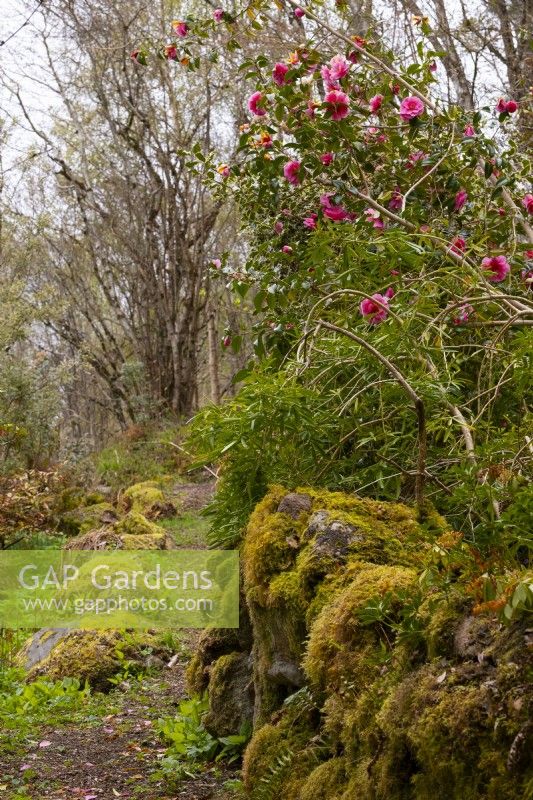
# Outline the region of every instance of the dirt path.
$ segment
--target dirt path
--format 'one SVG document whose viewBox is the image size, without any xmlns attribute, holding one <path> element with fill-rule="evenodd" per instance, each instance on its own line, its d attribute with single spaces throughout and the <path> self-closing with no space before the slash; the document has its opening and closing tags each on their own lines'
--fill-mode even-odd
<svg viewBox="0 0 533 800">
<path fill-rule="evenodd" d="M 170 789 L 161 775 L 161 760 L 165 754 L 165 748 L 155 729 L 155 723 L 160 716 L 172 716 L 184 695 L 184 661 L 158 676 L 126 684 L 107 696 L 107 703 L 99 702 L 96 709 L 90 700 L 84 714 L 80 714 L 75 724 L 64 724 L 60 714 L 56 714 L 53 725 L 40 727 L 28 741 L 26 751 L 0 756 L 0 797 L 9 800 L 19 798 L 66 800 L 134 800 L 141 797 L 145 800 L 162 800 L 166 798 L 186 798 L 190 800 L 229 800 L 223 784 L 236 775 L 229 770 L 209 765 L 197 775 Z M 24 790 L 16 789 L 18 782 L 23 784 Z"/>
<path fill-rule="evenodd" d="M 124 682 L 108 695 L 94 694 L 88 698 L 86 706 L 77 710 L 74 719 L 59 709 L 51 709 L 50 724 L 41 725 L 27 737 L 22 748 L 19 742 L 12 752 L 0 752 L 0 800 L 114 800 L 118 798 L 125 800 L 164 800 L 168 798 L 194 800 L 230 800 L 232 793 L 224 787 L 227 781 L 238 777 L 236 771 L 219 764 L 207 765 L 174 785 L 162 774 L 161 763 L 167 749 L 156 731 L 157 718 L 175 715 L 178 705 L 186 696 L 184 675 L 188 659 L 183 658 L 172 668 L 164 667 L 152 676 Z M 213 490 L 213 481 L 195 484 L 178 485 L 174 492 L 181 511 L 175 519 L 175 529 L 171 531 L 179 547 L 206 547 L 202 534 L 206 524 L 198 513 L 210 500 Z M 184 639 L 188 649 L 194 649 L 195 633 L 184 632 Z M 194 536 L 188 535 L 194 528 Z"/>
</svg>

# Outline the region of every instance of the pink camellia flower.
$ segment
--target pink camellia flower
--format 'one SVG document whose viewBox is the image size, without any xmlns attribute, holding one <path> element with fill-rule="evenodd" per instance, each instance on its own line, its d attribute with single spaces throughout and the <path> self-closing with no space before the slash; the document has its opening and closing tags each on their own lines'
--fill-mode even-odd
<svg viewBox="0 0 533 800">
<path fill-rule="evenodd" d="M 407 168 L 411 168 L 419 161 L 426 159 L 428 154 L 423 151 L 417 151 L 410 154 L 408 158 L 408 162 L 406 165 Z"/>
<path fill-rule="evenodd" d="M 467 137 L 472 137 L 476 136 L 476 132 L 474 128 L 470 123 L 469 125 L 465 126 L 464 131 L 464 136 Z"/>
<path fill-rule="evenodd" d="M 437 63 L 433 60 L 434 61 L 430 62 L 429 67 L 430 72 L 435 73 L 437 70 Z"/>
<path fill-rule="evenodd" d="M 369 298 L 363 299 L 360 304 L 359 309 L 363 317 L 368 318 L 368 322 L 373 325 L 379 324 L 385 320 L 388 315 L 389 297 L 376 292 Z"/>
<path fill-rule="evenodd" d="M 378 112 L 381 107 L 384 97 L 380 94 L 379 94 L 372 97 L 369 102 L 370 111 L 374 114 Z"/>
<path fill-rule="evenodd" d="M 230 173 L 230 169 L 228 165 L 226 164 L 222 164 L 217 167 L 217 172 L 224 178 L 225 178 L 229 177 Z"/>
<path fill-rule="evenodd" d="M 499 207 L 497 210 L 498 215 L 501 217 L 505 217 L 507 214 L 506 210 L 502 207 Z"/>
<path fill-rule="evenodd" d="M 298 19 L 302 19 L 305 15 L 305 10 L 300 7 L 296 7 L 294 10 L 294 16 Z"/>
<path fill-rule="evenodd" d="M 334 154 L 330 152 L 326 152 L 320 156 L 320 160 L 323 164 L 327 166 L 331 164 L 334 158 Z"/>
<path fill-rule="evenodd" d="M 302 163 L 296 160 L 291 160 L 285 164 L 283 170 L 284 176 L 288 182 L 293 185 L 297 185 L 300 183 L 299 172 Z"/>
<path fill-rule="evenodd" d="M 511 268 L 505 256 L 494 256 L 492 257 L 485 257 L 481 263 L 481 268 L 490 273 L 487 277 L 490 282 L 500 282 L 505 279 Z"/>
<path fill-rule="evenodd" d="M 232 340 L 230 336 L 228 335 L 224 337 L 223 342 L 223 346 L 225 347 L 229 347 L 231 344 Z"/>
<path fill-rule="evenodd" d="M 457 316 L 453 320 L 453 324 L 458 325 L 467 323 L 471 314 L 474 313 L 474 308 L 469 304 L 462 304 L 457 310 Z"/>
<path fill-rule="evenodd" d="M 222 8 L 218 8 L 213 11 L 213 18 L 217 23 L 222 21 L 222 20 L 224 16 L 224 11 Z"/>
<path fill-rule="evenodd" d="M 339 81 L 347 75 L 351 66 L 351 62 L 346 59 L 341 55 L 336 55 L 330 60 L 329 65 L 324 65 L 321 69 L 321 75 L 328 90 L 339 88 Z"/>
<path fill-rule="evenodd" d="M 464 206 L 468 199 L 468 194 L 465 189 L 461 189 L 456 195 L 454 201 L 454 211 L 459 212 Z"/>
<path fill-rule="evenodd" d="M 526 250 L 524 256 L 527 259 L 533 259 L 533 250 L 529 249 L 531 250 Z"/>
<path fill-rule="evenodd" d="M 500 98 L 496 106 L 496 111 L 499 113 L 505 113 L 506 109 L 506 101 L 502 98 Z"/>
<path fill-rule="evenodd" d="M 353 219 L 354 215 L 347 211 L 343 206 L 335 205 L 331 202 L 331 194 L 328 193 L 321 196 L 320 201 L 324 215 L 329 219 L 335 222 L 342 221 L 349 219 Z"/>
<path fill-rule="evenodd" d="M 499 114 L 504 113 L 512 114 L 517 111 L 518 107 L 518 103 L 513 99 L 506 101 L 502 98 L 500 98 L 496 106 L 496 110 Z"/>
<path fill-rule="evenodd" d="M 425 110 L 425 105 L 418 97 L 410 96 L 401 101 L 399 113 L 401 118 L 405 121 L 408 122 L 422 115 Z"/>
<path fill-rule="evenodd" d="M 529 214 L 533 214 L 533 194 L 526 194 L 522 200 L 522 203 L 524 207 Z"/>
<path fill-rule="evenodd" d="M 466 241 L 461 237 L 456 237 L 453 241 L 450 247 L 450 251 L 458 255 L 462 255 L 466 248 Z"/>
<path fill-rule="evenodd" d="M 403 198 L 398 186 L 396 187 L 390 200 L 388 205 L 389 209 L 394 210 L 401 210 L 403 202 Z"/>
<path fill-rule="evenodd" d="M 281 251 L 285 254 L 292 254 L 293 250 L 293 248 L 292 247 L 288 245 L 284 245 L 281 249 Z"/>
<path fill-rule="evenodd" d="M 222 265 L 222 264 L 221 260 L 217 258 L 218 259 L 213 259 L 211 262 L 212 266 L 216 269 L 220 269 Z"/>
<path fill-rule="evenodd" d="M 317 226 L 317 222 L 318 216 L 316 213 L 311 213 L 309 217 L 304 218 L 303 222 L 303 226 L 311 230 L 315 230 Z"/>
<path fill-rule="evenodd" d="M 384 228 L 384 224 L 380 217 L 380 212 L 372 208 L 367 208 L 364 212 L 367 218 L 367 222 L 372 222 L 374 228 L 379 229 Z"/>
<path fill-rule="evenodd" d="M 326 103 L 328 113 L 334 121 L 338 121 L 347 117 L 349 113 L 350 101 L 348 96 L 342 91 L 333 90 L 327 93 L 325 97 L 325 105 Z"/>
<path fill-rule="evenodd" d="M 186 22 L 182 21 L 172 21 L 172 29 L 174 33 L 178 36 L 182 38 L 186 37 L 188 34 L 188 26 Z"/>
<path fill-rule="evenodd" d="M 176 45 L 172 44 L 166 46 L 164 50 L 164 55 L 167 60 L 178 60 L 178 53 Z"/>
<path fill-rule="evenodd" d="M 263 94 L 259 91 L 254 92 L 248 100 L 248 108 L 254 115 L 259 116 L 263 116 L 266 114 L 266 110 L 261 106 L 263 99 Z"/>
<path fill-rule="evenodd" d="M 286 82 L 286 75 L 289 70 L 289 66 L 280 62 L 275 64 L 272 75 L 274 82 L 279 86 L 283 86 Z"/>
<path fill-rule="evenodd" d="M 282 222 L 278 220 L 274 225 L 274 229 L 275 231 L 278 235 L 282 233 L 284 229 L 284 226 Z"/>
</svg>

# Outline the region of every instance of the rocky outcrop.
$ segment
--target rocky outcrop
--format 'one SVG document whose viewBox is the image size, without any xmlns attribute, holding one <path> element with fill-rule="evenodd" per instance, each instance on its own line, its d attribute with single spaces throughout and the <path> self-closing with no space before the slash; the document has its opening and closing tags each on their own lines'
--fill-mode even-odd
<svg viewBox="0 0 533 800">
<path fill-rule="evenodd" d="M 240 627 L 236 629 L 218 629 L 206 630 L 202 633 L 194 655 L 187 670 L 187 686 L 191 695 L 202 695 L 207 692 L 209 699 L 209 711 L 204 722 L 209 731 L 216 736 L 227 736 L 252 727 L 254 712 L 254 689 L 251 650 L 252 646 L 252 637 L 251 624 L 243 597 L 241 603 Z"/>
<path fill-rule="evenodd" d="M 274 486 L 252 514 L 242 548 L 245 598 L 252 625 L 251 655 L 254 697 L 254 734 L 244 757 L 244 785 L 250 800 L 426 800 L 516 800 L 527 795 L 533 783 L 531 707 L 531 641 L 525 624 L 502 625 L 495 617 L 475 615 L 463 566 L 476 558 L 438 515 L 429 512 L 421 522 L 413 509 L 400 504 L 376 502 L 344 494 L 304 489 L 291 493 Z M 224 696 L 231 697 L 231 664 L 245 664 L 246 649 L 236 643 L 235 635 L 219 672 L 215 665 L 222 655 L 202 662 L 203 685 L 216 700 L 211 682 L 223 675 Z"/>
</svg>

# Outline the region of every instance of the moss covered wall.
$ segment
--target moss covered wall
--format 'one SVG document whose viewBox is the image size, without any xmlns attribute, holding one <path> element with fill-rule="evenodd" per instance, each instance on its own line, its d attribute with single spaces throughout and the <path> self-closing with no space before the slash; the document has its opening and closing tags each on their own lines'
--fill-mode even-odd
<svg viewBox="0 0 533 800">
<path fill-rule="evenodd" d="M 251 618 L 255 732 L 244 759 L 244 779 L 247 795 L 254 800 L 447 800 L 513 800 L 533 796 L 533 730 L 530 722 L 532 663 L 525 623 L 504 627 L 494 618 L 472 616 L 472 604 L 454 578 L 442 587 L 420 581 L 436 553 L 447 553 L 458 541 L 440 517 L 430 514 L 421 524 L 411 508 L 306 488 L 290 495 L 281 487 L 273 487 L 251 516 L 242 552 L 246 600 Z"/>
</svg>

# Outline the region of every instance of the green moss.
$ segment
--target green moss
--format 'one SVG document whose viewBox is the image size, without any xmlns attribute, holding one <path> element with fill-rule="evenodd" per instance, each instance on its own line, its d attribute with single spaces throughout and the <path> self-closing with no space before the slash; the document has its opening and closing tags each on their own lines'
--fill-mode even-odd
<svg viewBox="0 0 533 800">
<path fill-rule="evenodd" d="M 139 512 L 145 514 L 150 512 L 156 504 L 161 504 L 165 503 L 166 498 L 158 483 L 154 481 L 145 481 L 131 486 L 125 490 L 122 496 L 122 502 L 129 508 L 135 512 Z"/>
<path fill-rule="evenodd" d="M 379 672 L 379 663 L 372 658 L 373 652 L 388 646 L 390 640 L 383 624 L 363 625 L 359 615 L 371 600 L 414 590 L 416 585 L 416 574 L 411 568 L 387 566 L 370 566 L 360 569 L 353 581 L 321 611 L 311 628 L 304 668 L 311 683 L 322 691 L 338 689 L 345 682 L 362 688 Z M 401 609 L 402 599 L 391 605 L 388 614 L 393 615 Z"/>
<path fill-rule="evenodd" d="M 38 677 L 45 676 L 53 681 L 60 680 L 66 677 L 74 677 L 79 679 L 82 684 L 86 681 L 96 689 L 105 689 L 109 687 L 109 679 L 120 670 L 120 662 L 117 656 L 117 647 L 121 639 L 120 634 L 114 631 L 74 631 L 69 634 L 56 645 L 46 659 L 35 666 L 28 674 L 28 680 L 33 680 Z"/>
<path fill-rule="evenodd" d="M 333 758 L 322 764 L 313 770 L 303 785 L 299 796 L 299 800 L 339 800 L 340 797 L 346 784 L 346 765 L 345 758 Z"/>
<path fill-rule="evenodd" d="M 101 502 L 73 510 L 62 515 L 60 522 L 60 529 L 68 535 L 82 535 L 110 523 L 117 519 L 116 511 L 112 504 L 105 502 Z"/>
<path fill-rule="evenodd" d="M 246 791 L 253 800 L 272 800 L 280 798 L 284 800 L 299 800 L 301 787 L 317 762 L 317 748 L 311 741 L 315 732 L 307 716 L 284 711 L 275 725 L 267 724 L 255 732 L 244 756 L 243 765 L 243 778 Z"/>
<path fill-rule="evenodd" d="M 460 660 L 429 663 L 410 673 L 397 685 L 391 688 L 381 708 L 375 715 L 375 722 L 381 738 L 380 754 L 372 768 L 372 783 L 377 796 L 404 798 L 407 784 L 414 787 L 413 797 L 417 800 L 498 800 L 512 800 L 526 795 L 525 788 L 533 776 L 533 734 L 529 720 L 529 709 L 524 690 L 530 680 L 530 660 L 523 647 L 524 625 L 503 630 L 494 625 L 489 631 L 490 645 L 485 631 L 484 644 L 486 659 Z"/>
<path fill-rule="evenodd" d="M 204 719 L 205 728 L 217 736 L 225 736 L 237 734 L 246 725 L 251 726 L 253 715 L 253 694 L 250 690 L 250 683 L 251 677 L 248 653 L 233 652 L 222 656 L 211 665 L 208 685 L 209 711 Z"/>
<path fill-rule="evenodd" d="M 172 549 L 173 545 L 172 541 L 164 531 L 157 534 L 121 534 L 120 539 L 125 550 L 165 550 Z"/>
<path fill-rule="evenodd" d="M 431 508 L 419 522 L 415 511 L 401 504 L 380 503 L 338 493 L 303 489 L 312 505 L 294 518 L 277 510 L 287 492 L 274 486 L 251 517 L 243 550 L 245 589 L 254 632 L 254 681 L 257 694 L 257 721 L 265 724 L 256 731 L 245 757 L 245 784 L 250 800 L 315 800 L 516 800 L 533 787 L 533 729 L 528 721 L 530 668 L 524 645 L 525 621 L 504 629 L 494 620 L 472 616 L 460 582 L 452 583 L 464 559 L 449 569 L 450 560 L 435 561 L 435 547 L 453 552 L 460 539 Z M 282 703 L 293 691 L 301 665 L 308 683 L 307 692 L 321 710 L 320 719 L 311 720 L 308 711 L 299 716 Z M 446 568 L 452 582 L 445 591 L 433 587 L 425 591 L 419 577 L 429 564 L 434 570 Z"/>
<path fill-rule="evenodd" d="M 73 487 L 67 487 L 60 492 L 58 496 L 58 510 L 61 512 L 66 512 L 74 510 L 82 506 L 87 506 L 92 504 L 92 502 L 86 495 L 84 489 L 78 486 Z M 97 502 L 101 502 L 105 501 L 105 498 L 101 497 Z"/>
<path fill-rule="evenodd" d="M 130 511 L 124 518 L 115 524 L 114 531 L 121 536 L 125 535 L 136 536 L 150 536 L 159 537 L 165 534 L 165 530 L 155 523 L 147 519 L 144 515 L 137 511 Z"/>
<path fill-rule="evenodd" d="M 282 487 L 273 487 L 267 496 L 257 506 L 249 522 L 242 553 L 245 583 L 249 590 L 260 596 L 262 590 L 266 590 L 271 579 L 274 575 L 293 566 L 297 554 L 289 542 L 290 537 L 303 531 L 304 521 L 296 521 L 284 513 L 276 513 L 277 507 L 286 492 Z"/>
</svg>

